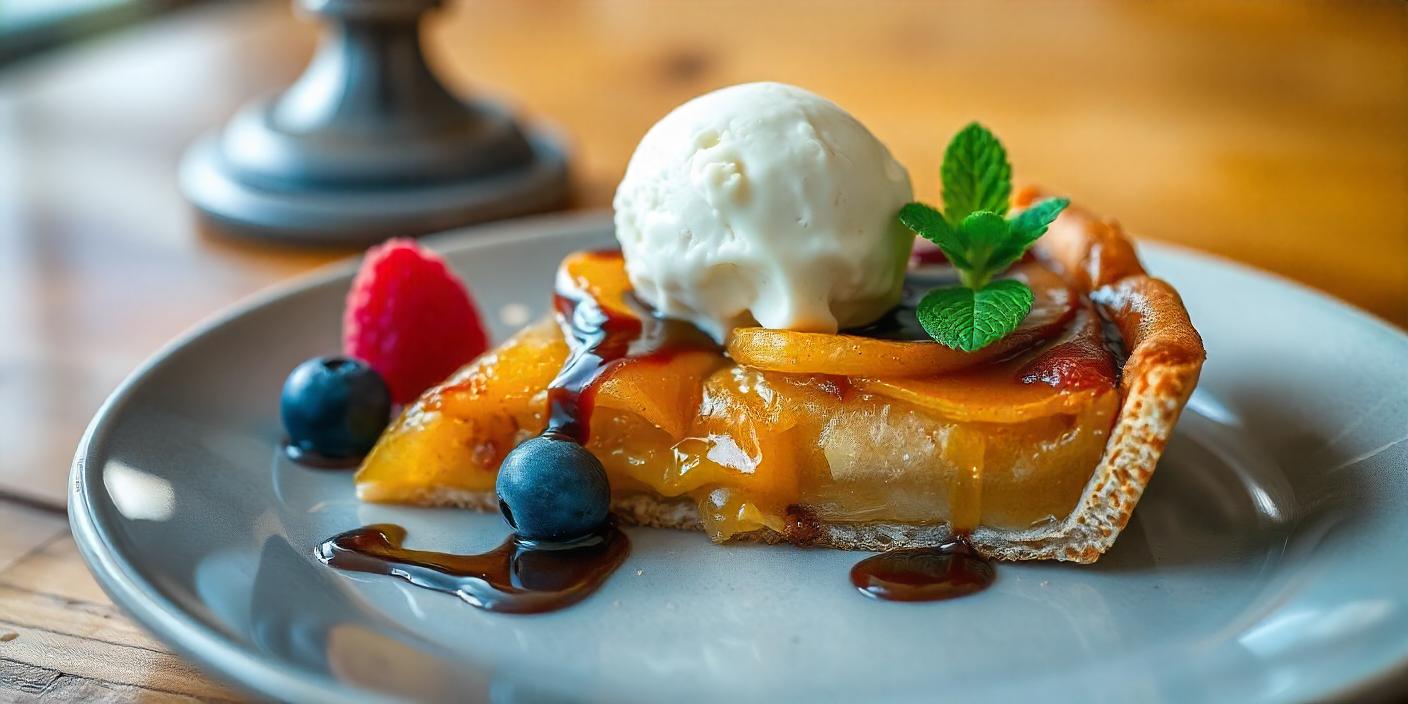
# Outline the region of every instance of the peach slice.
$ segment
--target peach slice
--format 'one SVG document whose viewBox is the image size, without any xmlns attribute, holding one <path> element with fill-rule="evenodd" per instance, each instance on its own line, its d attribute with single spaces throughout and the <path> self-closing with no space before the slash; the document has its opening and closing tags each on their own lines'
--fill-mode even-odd
<svg viewBox="0 0 1408 704">
<path fill-rule="evenodd" d="M 906 377 L 953 373 L 1013 350 L 1013 344 L 995 344 L 971 354 L 947 348 L 934 342 L 885 340 L 851 335 L 802 332 L 752 327 L 735 329 L 727 344 L 728 353 L 740 364 L 764 370 L 804 374 L 828 374 L 844 376 Z"/>
<path fill-rule="evenodd" d="M 1018 423 L 1058 414 L 1074 414 L 1091 404 L 1101 390 L 1061 391 L 1044 384 L 1013 384 L 1010 369 L 997 368 L 962 374 L 924 378 L 862 378 L 852 379 L 853 389 L 900 400 L 925 409 L 949 420 L 961 422 Z"/>
<path fill-rule="evenodd" d="M 1023 358 L 978 370 L 952 375 L 927 378 L 853 379 L 852 384 L 855 389 L 905 401 L 928 409 L 948 419 L 963 422 L 1018 423 L 1053 415 L 1078 413 L 1106 393 L 1113 393 L 1117 382 L 1113 354 L 1104 345 L 1099 320 L 1092 310 L 1084 309 L 1079 312 L 1064 334 L 1032 359 Z"/>
<path fill-rule="evenodd" d="M 760 369 L 791 373 L 888 378 L 933 376 L 951 374 L 1025 349 L 1057 334 L 1073 316 L 1077 298 L 1057 275 L 1034 262 L 1026 262 L 1014 268 L 1014 277 L 1030 285 L 1037 297 L 1032 311 L 1013 333 L 995 343 L 975 352 L 953 350 L 930 340 L 890 340 L 856 335 L 803 332 L 750 327 L 736 329 L 728 339 L 727 350 L 737 363 Z"/>
<path fill-rule="evenodd" d="M 447 493 L 492 491 L 498 465 L 517 442 L 523 429 L 534 433 L 543 426 L 542 391 L 565 359 L 568 349 L 554 321 L 547 319 L 524 329 L 488 354 L 481 356 L 407 408 L 385 432 L 356 475 L 358 495 L 366 501 L 409 502 L 424 501 L 426 486 Z"/>
<path fill-rule="evenodd" d="M 597 406 L 635 414 L 664 431 L 672 438 L 681 438 L 686 435 L 699 410 L 703 380 L 715 369 L 726 363 L 715 351 L 691 350 L 663 358 L 628 360 L 610 369 L 602 381 L 596 397 Z"/>
<path fill-rule="evenodd" d="M 580 291 L 593 298 L 600 307 L 614 317 L 639 318 L 639 312 L 628 302 L 632 289 L 626 273 L 622 254 L 618 251 L 585 251 L 571 254 L 560 264 L 556 291 Z"/>
</svg>

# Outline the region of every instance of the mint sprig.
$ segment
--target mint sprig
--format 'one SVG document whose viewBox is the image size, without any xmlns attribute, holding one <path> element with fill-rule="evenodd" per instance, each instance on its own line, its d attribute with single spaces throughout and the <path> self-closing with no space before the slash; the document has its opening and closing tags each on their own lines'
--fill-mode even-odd
<svg viewBox="0 0 1408 704">
<path fill-rule="evenodd" d="M 962 129 L 947 146 L 942 171 L 944 212 L 922 203 L 909 203 L 900 210 L 899 219 L 908 228 L 937 245 L 957 271 L 962 286 L 932 290 L 922 298 L 917 310 L 918 320 L 927 333 L 942 345 L 968 352 L 976 351 L 1010 334 L 1031 311 L 1035 294 L 1024 284 L 1013 279 L 992 280 L 1021 258 L 1070 202 L 1063 198 L 1044 199 L 1010 218 L 1011 168 L 1004 148 L 990 131 L 975 122 Z"/>
</svg>

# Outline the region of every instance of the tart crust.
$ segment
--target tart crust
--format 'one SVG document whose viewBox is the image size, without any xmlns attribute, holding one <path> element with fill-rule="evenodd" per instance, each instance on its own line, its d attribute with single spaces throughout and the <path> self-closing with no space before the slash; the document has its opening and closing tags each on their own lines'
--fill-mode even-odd
<svg viewBox="0 0 1408 704">
<path fill-rule="evenodd" d="M 1105 322 L 1117 330 L 1127 353 L 1121 372 L 1119 411 L 1102 456 L 1073 511 L 1064 519 L 1020 531 L 979 526 L 967 535 L 974 548 L 985 557 L 1008 560 L 1049 559 L 1091 564 L 1110 548 L 1127 523 L 1150 478 L 1188 398 L 1197 383 L 1206 352 L 1177 292 L 1167 283 L 1145 273 L 1132 244 L 1117 223 L 1098 219 L 1080 208 L 1068 207 L 1033 248 L 1035 255 L 1068 280 L 1078 293 L 1089 297 Z M 828 522 L 800 513 L 790 517 L 785 533 L 766 528 L 733 536 L 732 540 L 768 543 L 800 543 L 842 549 L 875 551 L 936 546 L 954 538 L 950 525 L 883 522 Z M 627 524 L 688 530 L 703 530 L 696 504 L 687 497 L 675 499 L 643 494 L 616 497 L 612 510 Z M 427 485 L 410 503 L 496 511 L 498 504 L 493 492 L 475 492 Z M 1015 196 L 1018 208 L 1037 200 L 1038 192 L 1028 188 Z"/>
</svg>

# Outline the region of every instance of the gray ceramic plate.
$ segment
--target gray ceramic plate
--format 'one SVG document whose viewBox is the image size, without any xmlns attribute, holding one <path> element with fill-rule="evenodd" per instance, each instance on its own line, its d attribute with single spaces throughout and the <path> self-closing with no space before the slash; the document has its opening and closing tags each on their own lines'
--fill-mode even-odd
<svg viewBox="0 0 1408 704">
<path fill-rule="evenodd" d="M 1209 358 L 1201 383 L 1134 519 L 1111 552 L 1097 565 L 1003 564 L 994 588 L 971 599 L 918 605 L 874 602 L 855 593 L 845 577 L 857 554 L 783 547 L 714 546 L 699 534 L 634 528 L 634 554 L 600 592 L 574 608 L 542 616 L 493 615 L 394 579 L 332 571 L 309 556 L 319 539 L 374 521 L 407 525 L 412 546 L 471 552 L 497 544 L 507 531 L 497 516 L 359 504 L 347 473 L 303 469 L 280 459 L 276 398 L 285 373 L 301 359 L 337 349 L 340 307 L 352 266 L 335 267 L 259 298 L 181 338 L 136 373 L 105 403 L 79 449 L 72 477 L 71 522 L 86 559 L 109 594 L 152 631 L 207 667 L 264 696 L 297 701 L 405 699 L 509 702 L 564 701 L 1176 701 L 1279 702 L 1351 696 L 1402 686 L 1408 655 L 1408 336 L 1362 313 L 1290 283 L 1190 252 L 1150 244 L 1143 249 L 1148 268 L 1177 285 L 1207 343 Z M 524 221 L 433 239 L 471 284 L 499 337 L 544 310 L 551 273 L 567 251 L 610 241 L 608 220 L 595 216 Z"/>
</svg>

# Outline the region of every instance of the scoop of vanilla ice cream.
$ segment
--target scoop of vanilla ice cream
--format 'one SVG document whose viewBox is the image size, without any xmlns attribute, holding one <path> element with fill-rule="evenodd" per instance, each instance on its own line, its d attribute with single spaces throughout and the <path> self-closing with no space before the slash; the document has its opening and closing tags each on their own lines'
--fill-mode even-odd
<svg viewBox="0 0 1408 704">
<path fill-rule="evenodd" d="M 728 87 L 696 98 L 676 108 L 649 130 L 636 149 L 614 199 L 616 233 L 623 250 L 628 274 L 637 295 L 663 315 L 689 320 L 721 342 L 734 327 L 756 323 L 769 328 L 825 332 L 872 322 L 898 302 L 913 235 L 896 221 L 899 209 L 913 198 L 908 173 L 866 127 L 834 103 L 800 88 L 777 83 L 754 83 Z"/>
</svg>

